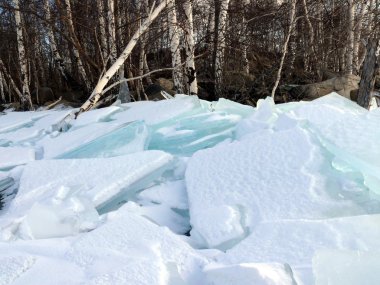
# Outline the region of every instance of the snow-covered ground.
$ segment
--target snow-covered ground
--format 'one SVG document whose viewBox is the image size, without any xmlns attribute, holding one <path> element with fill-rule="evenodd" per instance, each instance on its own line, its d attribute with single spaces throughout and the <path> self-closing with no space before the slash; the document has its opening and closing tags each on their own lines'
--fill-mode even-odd
<svg viewBox="0 0 380 285">
<path fill-rule="evenodd" d="M 257 109 L 222 99 L 211 103 L 192 96 L 181 96 L 165 101 L 124 104 L 87 112 L 74 121 L 66 132 L 57 132 L 57 125 L 71 110 L 56 110 L 24 113 L 8 112 L 0 116 L 0 190 L 3 208 L 0 212 L 0 284 L 46 285 L 87 284 L 251 285 L 272 284 L 337 285 L 380 284 L 380 120 L 380 109 L 367 111 L 337 94 L 331 94 L 314 101 L 275 105 L 271 99 L 260 100 Z"/>
</svg>

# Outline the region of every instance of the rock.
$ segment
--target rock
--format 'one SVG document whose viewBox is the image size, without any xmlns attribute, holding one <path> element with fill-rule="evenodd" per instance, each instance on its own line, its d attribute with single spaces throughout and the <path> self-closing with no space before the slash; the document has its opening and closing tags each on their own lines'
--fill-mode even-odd
<svg viewBox="0 0 380 285">
<path fill-rule="evenodd" d="M 301 100 L 313 100 L 331 93 L 336 92 L 346 98 L 351 99 L 351 92 L 353 96 L 354 91 L 358 89 L 359 85 L 360 77 L 353 75 L 342 76 L 336 77 L 317 83 L 310 84 L 297 86 L 292 88 L 289 92 L 293 99 Z"/>
</svg>

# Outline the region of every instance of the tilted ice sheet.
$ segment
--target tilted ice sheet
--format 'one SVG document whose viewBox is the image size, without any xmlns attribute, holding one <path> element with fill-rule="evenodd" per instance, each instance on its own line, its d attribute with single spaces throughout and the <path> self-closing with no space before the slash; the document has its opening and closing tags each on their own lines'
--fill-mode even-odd
<svg viewBox="0 0 380 285">
<path fill-rule="evenodd" d="M 322 175 L 325 159 L 320 150 L 308 133 L 297 126 L 284 131 L 276 132 L 269 131 L 263 132 L 259 135 L 246 136 L 243 141 L 226 144 L 210 149 L 197 152 L 189 161 L 186 173 L 186 182 L 189 200 L 191 223 L 193 227 L 192 235 L 201 240 L 209 247 L 229 248 L 245 236 L 251 231 L 255 231 L 255 226 L 261 221 L 276 221 L 286 219 L 316 219 L 364 213 L 363 211 L 351 201 L 330 195 L 327 185 L 327 179 Z"/>
<path fill-rule="evenodd" d="M 158 101 L 140 102 L 129 104 L 122 105 L 130 108 L 125 111 L 114 115 L 111 118 L 118 122 L 129 122 L 137 120 L 143 120 L 148 125 L 155 125 L 166 121 L 174 118 L 181 115 L 191 112 L 201 107 L 199 100 L 196 96 L 186 96 L 178 96 L 174 99 Z"/>
<path fill-rule="evenodd" d="M 380 252 L 378 248 L 376 251 L 366 251 L 332 250 L 324 249 L 326 250 L 320 250 L 316 252 L 313 258 L 313 268 L 315 283 L 315 285 L 323 285 L 327 284 L 342 285 L 355 285 L 359 284 L 372 285 L 378 285 L 380 281 L 379 271 L 380 273 Z"/>
<path fill-rule="evenodd" d="M 96 158 L 111 157 L 144 151 L 147 147 L 149 140 L 149 132 L 146 125 L 141 121 L 135 121 L 133 122 L 124 124 L 111 131 L 88 142 L 81 144 L 70 150 L 57 156 L 56 158 L 63 158 L 67 159 L 76 158 Z"/>
<path fill-rule="evenodd" d="M 348 164 L 354 169 L 363 173 L 365 180 L 365 184 L 375 193 L 380 194 L 380 163 L 379 159 L 380 155 L 380 149 L 378 146 L 378 142 L 380 138 L 379 117 L 368 112 L 361 115 L 348 117 L 335 122 L 320 129 L 319 135 L 326 148 L 338 158 Z"/>
<path fill-rule="evenodd" d="M 114 123 L 106 123 L 95 123 L 79 129 L 73 130 L 69 130 L 68 132 L 60 133 L 56 132 L 40 140 L 37 145 L 38 146 L 43 148 L 43 155 L 45 159 L 57 157 L 58 156 L 73 150 L 79 147 L 83 144 L 88 143 L 102 136 L 115 130 L 120 127 L 120 124 Z"/>
<path fill-rule="evenodd" d="M 206 111 L 203 113 L 186 116 L 179 118 L 176 121 L 157 129 L 153 134 L 149 145 L 149 149 L 157 149 L 180 155 L 190 155 L 198 150 L 213 146 L 222 141 L 233 137 L 236 123 L 242 118 L 238 115 L 232 115 L 221 112 L 214 112 Z"/>
<path fill-rule="evenodd" d="M 261 223 L 255 227 L 252 234 L 233 248 L 227 251 L 226 255 L 220 257 L 221 261 L 234 263 L 251 262 L 271 262 L 288 263 L 296 274 L 303 282 L 302 284 L 312 284 L 313 276 L 311 268 L 312 259 L 317 250 L 326 249 L 357 250 L 371 251 L 378 250 L 380 246 L 380 215 L 364 215 L 362 216 L 348 217 L 332 219 L 309 221 L 311 220 L 302 220 L 270 222 Z"/>
<path fill-rule="evenodd" d="M 31 126 L 35 120 L 47 115 L 47 112 L 9 112 L 4 115 L 0 115 L 0 133 L 11 131 L 24 127 Z"/>
<path fill-rule="evenodd" d="M 27 225 L 20 228 L 25 235 L 23 228 L 27 228 L 26 232 L 32 232 L 31 237 L 52 236 L 63 236 L 56 233 L 53 226 L 60 222 L 66 225 L 65 234 L 71 230 L 73 235 L 89 222 L 94 223 L 93 215 L 88 218 L 89 211 L 93 211 L 94 207 L 101 209 L 106 206 L 117 207 L 117 204 L 123 201 L 122 196 L 145 188 L 161 175 L 163 171 L 171 167 L 173 160 L 171 155 L 158 151 L 147 151 L 124 156 L 106 159 L 55 160 L 37 161 L 26 166 L 21 178 L 19 191 L 9 207 L 8 212 L 1 223 L 5 225 L 11 222 L 2 233 L 5 238 L 12 238 L 12 235 L 18 235 L 17 221 L 14 219 L 26 216 L 22 222 Z M 33 218 L 39 217 L 52 225 L 50 229 L 46 228 L 47 233 L 41 232 Z M 55 212 L 56 216 L 44 217 L 43 213 Z M 33 236 L 37 232 L 41 233 L 37 236 Z M 80 212 L 79 219 L 75 218 Z"/>
<path fill-rule="evenodd" d="M 4 169 L 28 163 L 35 160 L 35 151 L 33 148 L 25 147 L 0 147 L 0 169 Z"/>
</svg>

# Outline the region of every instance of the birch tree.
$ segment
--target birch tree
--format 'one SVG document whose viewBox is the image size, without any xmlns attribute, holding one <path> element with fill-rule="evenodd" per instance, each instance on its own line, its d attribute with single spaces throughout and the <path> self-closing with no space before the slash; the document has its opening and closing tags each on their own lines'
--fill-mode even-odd
<svg viewBox="0 0 380 285">
<path fill-rule="evenodd" d="M 173 75 L 174 87 L 176 93 L 183 93 L 183 78 L 181 70 L 178 68 L 174 68 L 181 65 L 181 58 L 180 47 L 179 32 L 176 12 L 175 5 L 175 0 L 168 0 L 168 7 L 169 11 L 168 14 L 169 30 L 170 46 L 172 58 Z"/>
<path fill-rule="evenodd" d="M 244 0 L 243 2 L 244 8 L 243 17 L 242 24 L 243 22 L 242 33 L 243 53 L 242 52 L 243 62 L 243 70 L 248 76 L 250 72 L 249 66 L 249 63 L 247 54 L 249 45 L 248 44 L 247 40 L 248 28 L 248 22 L 246 14 L 247 14 L 248 9 L 248 5 L 249 5 L 251 1 L 249 0 Z"/>
<path fill-rule="evenodd" d="M 129 56 L 136 45 L 142 34 L 148 29 L 151 24 L 157 17 L 166 6 L 168 2 L 164 0 L 150 13 L 143 23 L 134 34 L 122 53 L 119 57 L 114 63 L 105 73 L 100 79 L 91 94 L 89 98 L 81 107 L 79 111 L 75 115 L 76 117 L 82 113 L 89 110 L 99 101 L 102 96 L 102 91 L 109 81 L 121 67 Z"/>
<path fill-rule="evenodd" d="M 282 55 L 274 86 L 271 93 L 271 97 L 274 98 L 275 94 L 276 91 L 280 81 L 281 77 L 282 70 L 287 52 L 288 48 L 288 46 L 291 35 L 296 23 L 295 15 L 296 11 L 296 6 L 297 0 L 290 0 L 289 5 L 290 3 L 290 21 L 288 30 L 287 35 L 284 42 L 282 51 Z"/>
<path fill-rule="evenodd" d="M 104 15 L 104 7 L 103 0 L 96 0 L 97 8 L 98 11 L 99 27 L 100 41 L 101 49 L 100 53 L 101 52 L 103 64 L 105 66 L 108 55 L 107 50 L 106 30 L 105 28 L 106 23 Z"/>
<path fill-rule="evenodd" d="M 28 65 L 25 48 L 24 41 L 23 28 L 21 19 L 21 15 L 19 5 L 19 0 L 13 0 L 15 12 L 16 31 L 17 35 L 17 44 L 18 48 L 19 62 L 21 73 L 22 90 L 20 106 L 23 110 L 33 110 L 33 105 L 31 100 L 31 96 L 29 88 L 29 76 L 28 69 L 27 65 Z"/>
<path fill-rule="evenodd" d="M 228 8 L 229 4 L 229 0 L 221 0 L 220 4 L 219 9 L 216 9 L 216 23 L 217 23 L 216 28 L 217 29 L 216 34 L 215 58 L 214 63 L 215 75 L 215 92 L 219 97 L 222 93 L 223 72 L 224 60 L 224 56 L 226 45 L 226 41 L 225 37 L 227 25 Z"/>
<path fill-rule="evenodd" d="M 192 0 L 185 0 L 183 5 L 185 14 L 185 29 L 184 27 L 185 41 L 186 63 L 185 68 L 186 66 L 187 88 L 190 94 L 198 94 L 198 87 L 197 83 L 195 63 L 194 56 L 194 51 L 195 47 L 193 27 L 193 5 Z"/>
<path fill-rule="evenodd" d="M 347 25 L 348 37 L 348 41 L 346 53 L 346 73 L 349 74 L 353 74 L 353 63 L 354 43 L 354 39 L 355 41 L 354 34 L 354 23 L 355 5 L 353 0 L 348 0 L 348 21 Z"/>
</svg>

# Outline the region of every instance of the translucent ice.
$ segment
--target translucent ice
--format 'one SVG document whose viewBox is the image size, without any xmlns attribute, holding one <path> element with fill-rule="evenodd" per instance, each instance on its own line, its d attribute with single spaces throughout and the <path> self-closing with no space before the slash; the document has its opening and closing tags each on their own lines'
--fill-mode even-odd
<svg viewBox="0 0 380 285">
<path fill-rule="evenodd" d="M 186 182 L 189 199 L 191 223 L 193 227 L 193 232 L 210 247 L 216 247 L 228 244 L 233 245 L 238 237 L 245 238 L 245 228 L 249 231 L 253 231 L 258 222 L 297 219 L 313 219 L 333 217 L 366 213 L 350 199 L 343 199 L 338 195 L 334 195 L 334 189 L 339 192 L 340 186 L 334 186 L 335 179 L 325 172 L 327 161 L 319 147 L 313 143 L 313 139 L 305 130 L 295 127 L 290 129 L 278 132 L 267 131 L 258 136 L 246 136 L 243 141 L 225 144 L 210 149 L 197 152 L 189 161 L 186 173 Z M 228 242 L 236 240 L 232 244 Z"/>
<path fill-rule="evenodd" d="M 86 143 L 84 143 L 69 151 L 59 155 L 57 158 L 63 158 L 67 159 L 74 158 L 84 158 L 107 157 L 112 157 L 142 151 L 146 149 L 148 144 L 149 133 L 145 124 L 139 120 L 131 123 L 127 123 L 120 126 L 106 134 L 100 136 Z"/>
<path fill-rule="evenodd" d="M 17 195 L 10 205 L 7 216 L 1 223 L 7 227 L 6 231 L 11 231 L 7 235 L 11 237 L 16 233 L 14 227 L 16 218 L 28 216 L 27 224 L 39 223 L 38 216 L 50 212 L 55 213 L 56 217 L 49 221 L 53 224 L 62 220 L 67 219 L 69 228 L 74 222 L 74 228 L 78 229 L 78 224 L 73 217 L 79 214 L 85 217 L 91 211 L 91 207 L 96 208 L 100 211 L 117 208 L 128 199 L 127 196 L 132 194 L 139 190 L 146 188 L 166 170 L 172 166 L 173 159 L 171 155 L 158 151 L 146 151 L 125 156 L 103 159 L 57 160 L 46 160 L 28 164 L 24 170 L 20 181 L 20 185 Z M 57 195 L 64 193 L 63 188 L 70 192 L 63 201 Z M 74 210 L 75 204 L 88 210 Z M 91 201 L 92 205 L 82 201 Z M 29 210 L 35 203 L 35 209 Z M 42 207 L 40 201 L 45 201 Z M 79 218 L 82 226 L 82 218 Z M 26 236 L 36 236 L 27 234 Z"/>
</svg>

